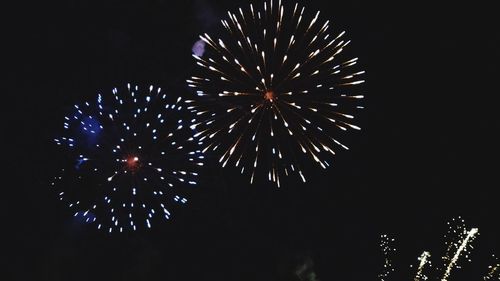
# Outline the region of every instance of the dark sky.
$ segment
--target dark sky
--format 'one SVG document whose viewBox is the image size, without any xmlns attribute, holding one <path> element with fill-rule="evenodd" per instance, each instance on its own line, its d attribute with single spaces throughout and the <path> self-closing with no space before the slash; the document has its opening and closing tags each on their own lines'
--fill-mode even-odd
<svg viewBox="0 0 500 281">
<path fill-rule="evenodd" d="M 7 233 L 7 271 L 3 280 L 276 280 L 281 267 L 296 254 L 311 257 L 320 280 L 376 280 L 382 264 L 378 241 L 381 232 L 397 236 L 400 247 L 397 264 L 406 269 L 424 249 L 438 252 L 442 249 L 447 220 L 462 214 L 470 225 L 479 227 L 481 232 L 473 258 L 479 269 L 486 268 L 490 253 L 500 253 L 500 237 L 498 193 L 499 122 L 497 105 L 500 39 L 496 10 L 478 2 L 448 6 L 421 2 L 392 5 L 378 1 L 307 1 L 307 7 L 319 9 L 339 27 L 347 30 L 367 75 L 365 110 L 360 117 L 362 132 L 348 137 L 351 150 L 336 156 L 335 168 L 315 173 L 307 184 L 290 184 L 278 190 L 273 185 L 249 186 L 246 179 L 211 165 L 207 166 L 203 182 L 186 208 L 175 214 L 172 221 L 150 231 L 110 236 L 75 222 L 48 187 L 54 166 L 50 141 L 68 105 L 82 98 L 93 97 L 98 90 L 131 82 L 160 85 L 180 95 L 188 91 L 184 81 L 192 70 L 191 47 L 201 32 L 212 31 L 227 9 L 234 10 L 247 1 L 212 0 L 96 1 L 55 0 L 21 4 L 16 10 L 16 20 L 7 25 L 13 48 L 9 54 L 8 102 L 3 103 L 6 126 L 2 133 L 8 158 L 2 196 L 8 203 L 2 213 L 2 232 Z M 458 274 L 454 280 L 471 280 Z"/>
</svg>

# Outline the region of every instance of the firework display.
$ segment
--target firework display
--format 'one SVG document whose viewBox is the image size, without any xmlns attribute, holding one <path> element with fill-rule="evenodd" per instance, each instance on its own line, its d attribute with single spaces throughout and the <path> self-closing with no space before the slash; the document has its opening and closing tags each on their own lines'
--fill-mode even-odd
<svg viewBox="0 0 500 281">
<path fill-rule="evenodd" d="M 384 234 L 385 235 L 381 235 L 381 237 L 380 246 L 384 255 L 384 260 L 383 271 L 377 276 L 379 277 L 381 281 L 385 281 L 388 276 L 390 276 L 390 273 L 395 271 L 393 270 L 395 270 L 392 264 L 392 257 L 396 251 L 396 250 L 392 245 L 395 239 L 394 238 L 390 238 L 388 235 Z"/>
<path fill-rule="evenodd" d="M 64 117 L 63 133 L 54 140 L 63 155 L 63 167 L 52 183 L 53 188 L 57 190 L 60 200 L 72 210 L 76 216 L 108 232 L 150 228 L 155 222 L 170 218 L 173 205 L 182 205 L 187 202 L 186 195 L 193 186 L 197 184 L 198 168 L 203 165 L 203 157 L 192 137 L 191 128 L 180 119 L 175 119 L 174 116 L 182 116 L 183 103 L 180 98 L 169 102 L 170 97 L 160 89 L 153 86 L 142 88 L 128 84 L 125 88 L 113 88 L 110 93 L 98 94 L 96 100 L 73 106 L 72 113 Z"/>
<path fill-rule="evenodd" d="M 334 32 L 330 21 L 321 19 L 320 12 L 312 13 L 299 5 L 282 5 L 281 1 L 269 0 L 258 6 L 251 5 L 234 13 L 228 11 L 228 17 L 222 21 L 223 31 L 219 34 L 220 38 L 205 34 L 199 37 L 206 44 L 205 53 L 192 54 L 197 64 L 196 73 L 186 82 L 196 93 L 196 97 L 186 100 L 188 107 L 196 116 L 192 126 L 197 132 L 194 137 L 202 144 L 203 152 L 214 152 L 223 168 L 227 165 L 235 166 L 241 173 L 249 175 L 251 184 L 258 175 L 274 183 L 279 187 L 282 177 L 295 173 L 306 183 L 302 163 L 311 160 L 325 169 L 332 165 L 331 160 L 338 148 L 349 149 L 340 139 L 345 131 L 360 130 L 353 119 L 358 110 L 364 108 L 359 104 L 363 97 L 362 86 L 365 72 L 358 67 L 358 58 L 349 54 L 346 49 L 350 43 L 344 31 Z"/>
<path fill-rule="evenodd" d="M 450 280 L 453 269 L 461 269 L 460 260 L 464 258 L 467 262 L 471 262 L 470 256 L 470 252 L 473 248 L 472 243 L 479 234 L 478 228 L 469 228 L 465 225 L 465 221 L 459 217 L 448 223 L 449 228 L 447 234 L 444 235 L 446 248 L 445 254 L 442 257 L 442 263 L 435 267 L 431 271 L 432 266 L 431 259 L 431 253 L 425 250 L 418 258 L 418 265 L 413 277 L 413 281 L 420 281 L 434 279 L 444 281 Z M 384 234 L 381 237 L 381 246 L 384 257 L 384 265 L 383 270 L 379 277 L 381 281 L 385 281 L 390 280 L 391 273 L 395 271 L 392 261 L 397 249 L 393 245 L 395 240 Z M 500 280 L 500 275 L 498 270 L 500 267 L 500 261 L 493 255 L 493 265 L 488 266 L 488 271 L 482 280 Z"/>
</svg>

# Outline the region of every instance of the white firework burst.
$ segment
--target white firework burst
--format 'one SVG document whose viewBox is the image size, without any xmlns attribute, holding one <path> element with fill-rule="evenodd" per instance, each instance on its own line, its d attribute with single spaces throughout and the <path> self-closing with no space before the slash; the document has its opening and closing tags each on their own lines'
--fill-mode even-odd
<svg viewBox="0 0 500 281">
<path fill-rule="evenodd" d="M 251 3 L 247 9 L 240 8 L 236 13 L 228 12 L 228 18 L 222 21 L 223 30 L 218 39 L 206 34 L 199 36 L 207 46 L 203 56 L 194 54 L 198 73 L 186 81 L 196 93 L 196 97 L 186 101 L 189 109 L 197 115 L 192 126 L 198 131 L 195 136 L 203 145 L 203 151 L 215 151 L 222 166 L 231 165 L 250 176 L 250 183 L 254 182 L 255 174 L 262 173 L 270 181 L 280 187 L 281 177 L 296 174 L 305 182 L 302 162 L 311 160 L 325 169 L 331 165 L 331 158 L 338 148 L 349 149 L 339 139 L 345 131 L 361 129 L 353 123 L 354 115 L 362 107 L 359 103 L 363 97 L 361 84 L 365 82 L 363 77 L 365 72 L 358 67 L 358 58 L 347 53 L 346 48 L 350 43 L 344 31 L 334 32 L 330 21 L 321 20 L 320 11 L 311 14 L 298 4 L 291 6 L 282 5 L 281 1 L 269 0 L 256 7 Z"/>
</svg>

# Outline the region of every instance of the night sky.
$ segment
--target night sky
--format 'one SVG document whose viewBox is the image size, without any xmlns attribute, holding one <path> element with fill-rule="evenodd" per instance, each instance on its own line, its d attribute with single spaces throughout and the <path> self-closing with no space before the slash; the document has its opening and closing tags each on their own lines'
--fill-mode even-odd
<svg viewBox="0 0 500 281">
<path fill-rule="evenodd" d="M 345 29 L 352 42 L 349 49 L 359 57 L 366 74 L 364 110 L 357 120 L 362 129 L 345 137 L 352 150 L 338 153 L 331 169 L 310 172 L 307 184 L 292 180 L 278 190 L 273 184 L 251 185 L 234 170 L 218 168 L 214 157 L 202 172 L 202 182 L 192 194 L 188 205 L 173 214 L 173 219 L 148 231 L 110 235 L 75 220 L 48 186 L 56 168 L 52 138 L 61 129 L 63 115 L 73 103 L 94 97 L 99 90 L 131 83 L 158 85 L 175 95 L 187 95 L 189 90 L 185 82 L 194 69 L 191 48 L 201 32 L 217 33 L 220 18 L 229 10 L 235 10 L 248 1 L 211 0 L 91 1 L 51 1 L 25 2 L 16 9 L 16 20 L 7 25 L 12 52 L 7 53 L 9 63 L 2 117 L 7 126 L 2 132 L 7 159 L 3 185 L 2 232 L 6 234 L 7 252 L 3 251 L 5 269 L 0 274 L 3 280 L 287 280 L 287 273 L 297 257 L 310 257 L 319 280 L 376 280 L 384 260 L 378 245 L 380 233 L 395 235 L 399 252 L 395 264 L 404 272 L 423 250 L 431 250 L 438 265 L 447 221 L 461 215 L 470 226 L 479 227 L 480 233 L 469 269 L 453 276 L 452 280 L 480 280 L 492 252 L 500 255 L 500 235 L 498 193 L 499 123 L 497 103 L 500 54 L 500 25 L 494 9 L 477 3 L 448 6 L 421 2 L 392 5 L 375 1 L 301 1 L 308 9 L 321 10 L 322 19 L 332 19 L 336 32 Z M 411 280 L 411 275 L 396 275 L 402 280 Z"/>
</svg>

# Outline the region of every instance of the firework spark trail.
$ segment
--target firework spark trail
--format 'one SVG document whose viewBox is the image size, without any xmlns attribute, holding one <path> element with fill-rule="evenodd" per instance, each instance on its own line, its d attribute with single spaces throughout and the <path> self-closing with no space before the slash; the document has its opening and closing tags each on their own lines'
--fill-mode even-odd
<svg viewBox="0 0 500 281">
<path fill-rule="evenodd" d="M 468 231 L 467 235 L 460 244 L 459 248 L 458 249 L 449 263 L 443 276 L 442 281 L 447 281 L 451 273 L 451 271 L 456 264 L 459 258 L 462 253 L 466 248 L 467 247 L 469 242 L 472 241 L 478 232 L 478 228 L 473 228 L 469 231 Z"/>
<path fill-rule="evenodd" d="M 453 268 L 461 268 L 457 263 L 460 257 L 463 256 L 467 259 L 468 262 L 471 262 L 469 255 L 469 249 L 473 248 L 471 243 L 479 234 L 478 228 L 472 228 L 468 230 L 464 220 L 460 217 L 454 218 L 449 222 L 447 223 L 449 227 L 447 234 L 444 236 L 447 241 L 446 243 L 447 247 L 446 254 L 442 258 L 444 262 L 443 275 L 441 280 L 447 280 Z"/>
<path fill-rule="evenodd" d="M 129 84 L 125 89 L 114 88 L 109 95 L 98 95 L 97 101 L 74 106 L 74 113 L 66 116 L 62 136 L 54 139 L 63 155 L 64 167 L 51 184 L 57 191 L 60 199 L 73 211 L 75 217 L 81 217 L 88 223 L 92 223 L 109 232 L 128 230 L 135 230 L 139 227 L 151 227 L 154 222 L 162 218 L 169 219 L 171 215 L 169 203 L 185 204 L 187 199 L 178 193 L 186 194 L 190 186 L 197 184 L 198 167 L 203 165 L 203 156 L 197 148 L 196 142 L 189 138 L 192 133 L 189 126 L 184 126 L 182 119 L 174 119 L 184 104 L 180 98 L 169 104 L 167 95 L 158 88 L 151 86 L 146 90 Z"/>
<path fill-rule="evenodd" d="M 192 126 L 199 132 L 195 136 L 204 147 L 203 151 L 209 150 L 220 153 L 219 163 L 224 167 L 230 163 L 240 169 L 240 173 L 249 173 L 251 183 L 255 175 L 262 170 L 269 180 L 280 187 L 280 178 L 293 173 L 299 175 L 302 181 L 307 181 L 300 164 L 304 159 L 312 160 L 324 169 L 330 166 L 329 157 L 335 155 L 336 147 L 349 149 L 336 138 L 341 132 L 361 129 L 352 123 L 356 111 L 363 108 L 357 104 L 363 96 L 357 86 L 363 83 L 364 71 L 357 69 L 358 58 L 351 56 L 344 51 L 351 42 L 345 38 L 345 31 L 330 37 L 330 20 L 320 24 L 320 12 L 310 14 L 296 3 L 293 8 L 282 5 L 281 1 L 269 0 L 258 7 L 251 4 L 249 9 L 239 9 L 236 13 L 228 12 L 228 18 L 221 21 L 224 31 L 218 39 L 205 34 L 199 37 L 207 46 L 205 57 L 193 54 L 196 64 L 201 68 L 199 73 L 187 80 L 188 85 L 196 91 L 197 97 L 186 101 L 188 108 L 197 115 Z"/>
<path fill-rule="evenodd" d="M 418 259 L 420 263 L 419 264 L 416 275 L 414 279 L 414 281 L 427 280 L 427 276 L 424 275 L 423 272 L 424 267 L 428 264 L 430 264 L 430 260 L 429 259 L 431 256 L 429 252 L 425 251 L 424 251 L 420 257 Z"/>
<path fill-rule="evenodd" d="M 460 268 L 458 263 L 460 258 L 465 257 L 470 263 L 469 253 L 469 249 L 473 249 L 471 244 L 479 234 L 478 228 L 471 228 L 467 230 L 464 220 L 458 217 L 458 220 L 452 219 L 453 224 L 448 222 L 449 227 L 447 235 L 445 235 L 447 248 L 445 254 L 442 258 L 445 262 L 442 269 L 435 270 L 436 278 L 442 281 L 447 281 L 451 275 L 451 271 L 455 268 Z M 383 272 L 378 276 L 384 281 L 395 271 L 392 264 L 392 255 L 397 250 L 390 244 L 395 240 L 390 238 L 386 235 L 382 235 L 380 245 L 384 254 L 384 267 Z M 433 266 L 430 259 L 431 255 L 429 251 L 424 251 L 418 259 L 419 263 L 415 276 L 413 277 L 414 281 L 428 280 L 428 276 L 423 273 L 426 266 Z M 482 280 L 500 280 L 500 262 L 493 254 L 494 264 L 488 267 L 488 271 Z M 439 273 L 440 277 L 437 276 Z"/>
<path fill-rule="evenodd" d="M 495 275 L 497 280 L 500 280 L 500 262 L 497 257 L 494 256 L 496 255 L 492 255 L 492 256 L 495 261 L 496 262 L 492 265 L 488 266 L 488 272 L 483 279 L 484 280 L 491 280 L 495 279 Z"/>
<path fill-rule="evenodd" d="M 385 235 L 381 235 L 381 239 L 380 246 L 383 252 L 384 257 L 384 261 L 383 272 L 379 274 L 378 278 L 379 277 L 381 281 L 385 281 L 388 276 L 390 276 L 391 272 L 394 272 L 395 270 L 392 264 L 392 256 L 396 251 L 396 249 L 392 245 L 395 240 L 396 239 L 391 238 L 387 235 L 383 234 Z"/>
</svg>

